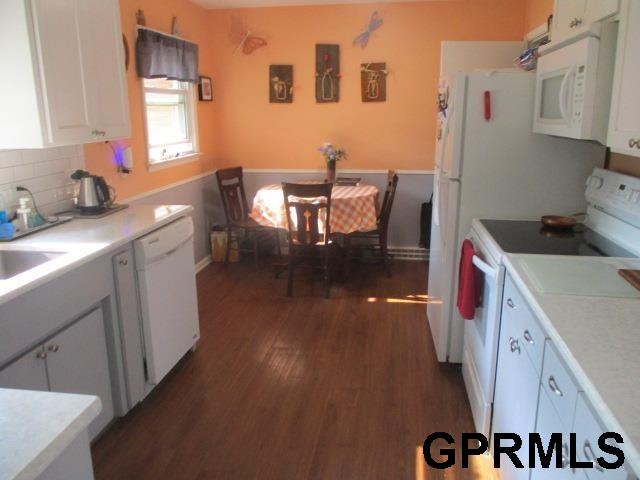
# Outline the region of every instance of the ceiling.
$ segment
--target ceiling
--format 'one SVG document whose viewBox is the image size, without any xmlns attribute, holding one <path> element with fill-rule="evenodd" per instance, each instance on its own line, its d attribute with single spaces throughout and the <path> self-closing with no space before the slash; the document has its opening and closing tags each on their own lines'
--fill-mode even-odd
<svg viewBox="0 0 640 480">
<path fill-rule="evenodd" d="M 191 0 L 193 3 L 209 9 L 244 8 L 272 7 L 277 6 L 323 5 L 348 4 L 367 3 L 371 3 L 372 0 Z M 389 3 L 394 3 L 410 1 L 425 1 L 423 0 L 384 0 Z"/>
</svg>

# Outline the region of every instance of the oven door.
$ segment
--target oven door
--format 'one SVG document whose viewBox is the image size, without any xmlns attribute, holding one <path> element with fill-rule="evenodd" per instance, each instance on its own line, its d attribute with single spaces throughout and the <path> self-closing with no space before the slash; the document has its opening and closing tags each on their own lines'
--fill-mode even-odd
<svg viewBox="0 0 640 480">
<path fill-rule="evenodd" d="M 497 356 L 497 351 L 502 300 L 505 272 L 505 267 L 497 263 L 488 255 L 480 242 L 471 236 L 476 250 L 476 254 L 473 259 L 474 266 L 481 272 L 482 284 L 482 298 L 481 305 L 475 309 L 475 317 L 471 320 L 465 320 L 462 372 L 473 416 L 476 431 L 482 433 L 488 437 L 490 433 L 490 428 Z"/>
</svg>

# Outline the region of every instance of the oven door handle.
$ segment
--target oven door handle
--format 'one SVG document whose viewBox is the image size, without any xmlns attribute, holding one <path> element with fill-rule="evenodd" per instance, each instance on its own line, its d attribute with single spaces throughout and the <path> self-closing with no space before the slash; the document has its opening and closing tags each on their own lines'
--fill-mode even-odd
<svg viewBox="0 0 640 480">
<path fill-rule="evenodd" d="M 484 273 L 493 280 L 497 279 L 499 275 L 499 270 L 492 267 L 481 259 L 481 258 L 476 255 L 475 254 L 472 258 L 473 264 Z"/>
</svg>

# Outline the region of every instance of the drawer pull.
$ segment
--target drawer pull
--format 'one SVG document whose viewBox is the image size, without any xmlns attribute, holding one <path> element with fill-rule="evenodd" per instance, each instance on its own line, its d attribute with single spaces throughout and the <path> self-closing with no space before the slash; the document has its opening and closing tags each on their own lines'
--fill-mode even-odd
<svg viewBox="0 0 640 480">
<path fill-rule="evenodd" d="M 44 351 L 40 351 L 36 354 L 36 358 L 43 360 L 47 358 L 47 353 Z"/>
<path fill-rule="evenodd" d="M 563 469 L 569 466 L 570 461 L 569 460 L 569 448 L 567 443 L 563 443 L 562 461 L 562 465 L 561 468 Z"/>
<path fill-rule="evenodd" d="M 550 388 L 555 394 L 559 396 L 563 396 L 563 391 L 559 388 L 555 379 L 553 376 L 550 376 L 548 380 L 548 384 Z"/>
<path fill-rule="evenodd" d="M 529 330 L 525 330 L 523 334 L 524 339 L 530 344 L 534 346 L 535 342 L 531 334 L 530 334 Z"/>
<path fill-rule="evenodd" d="M 520 349 L 519 342 L 518 340 L 512 337 L 509 338 L 510 351 L 513 353 L 517 352 L 520 353 Z"/>
<path fill-rule="evenodd" d="M 515 307 L 515 305 L 512 299 L 510 298 L 508 298 L 506 303 L 508 307 L 514 309 Z"/>
<path fill-rule="evenodd" d="M 630 138 L 628 144 L 630 148 L 634 148 L 637 144 L 637 140 L 633 138 Z"/>
<path fill-rule="evenodd" d="M 595 453 L 594 453 L 589 441 L 585 440 L 583 447 L 583 452 L 586 460 L 592 462 L 595 469 L 600 472 L 602 472 L 605 470 L 597 463 L 597 459 Z"/>
<path fill-rule="evenodd" d="M 48 351 L 55 353 L 57 353 L 59 350 L 59 345 L 55 344 L 53 344 L 48 346 Z"/>
</svg>

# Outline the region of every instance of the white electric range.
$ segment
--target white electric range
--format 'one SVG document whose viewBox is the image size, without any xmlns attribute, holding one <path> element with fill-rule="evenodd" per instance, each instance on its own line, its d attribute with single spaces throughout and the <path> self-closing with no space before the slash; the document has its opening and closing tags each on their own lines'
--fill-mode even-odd
<svg viewBox="0 0 640 480">
<path fill-rule="evenodd" d="M 489 436 L 493 399 L 501 310 L 505 274 L 504 255 L 533 255 L 528 261 L 532 276 L 541 291 L 579 295 L 597 295 L 597 288 L 608 289 L 606 295 L 616 295 L 618 286 L 621 290 L 627 287 L 621 278 L 603 276 L 609 273 L 593 267 L 586 259 L 596 257 L 609 257 L 617 259 L 640 258 L 640 179 L 596 168 L 586 182 L 587 211 L 585 221 L 568 230 L 562 231 L 543 228 L 539 220 L 488 220 L 474 219 L 468 236 L 473 242 L 476 252 L 473 263 L 483 273 L 482 300 L 473 320 L 465 322 L 462 371 L 477 431 Z M 576 261 L 578 257 L 586 257 L 584 262 Z M 617 282 L 608 282 L 608 278 L 614 278 Z"/>
</svg>

